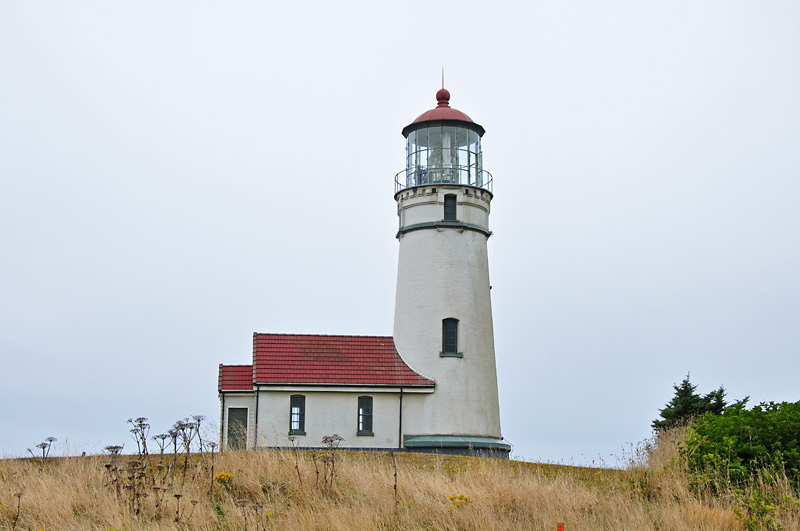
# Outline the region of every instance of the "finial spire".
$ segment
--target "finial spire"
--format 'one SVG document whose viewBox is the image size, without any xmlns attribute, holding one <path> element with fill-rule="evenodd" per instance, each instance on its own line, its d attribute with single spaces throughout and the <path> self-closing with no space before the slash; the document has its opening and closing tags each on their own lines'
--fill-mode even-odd
<svg viewBox="0 0 800 531">
<path fill-rule="evenodd" d="M 449 103 L 450 95 L 449 91 L 443 88 L 436 92 L 437 103 L 438 102 L 437 107 L 449 107 Z"/>
<path fill-rule="evenodd" d="M 442 67 L 442 89 L 446 88 L 445 87 L 444 74 L 444 67 Z"/>
</svg>

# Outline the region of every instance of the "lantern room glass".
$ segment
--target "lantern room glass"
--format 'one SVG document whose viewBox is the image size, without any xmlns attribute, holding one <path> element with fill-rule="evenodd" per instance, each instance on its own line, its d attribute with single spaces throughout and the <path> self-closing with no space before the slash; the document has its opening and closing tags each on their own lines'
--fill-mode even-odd
<svg viewBox="0 0 800 531">
<path fill-rule="evenodd" d="M 437 183 L 461 184 L 479 187 L 484 185 L 483 178 L 480 135 L 472 129 L 449 125 L 439 125 L 417 129 L 409 133 L 407 142 L 406 187 Z"/>
</svg>

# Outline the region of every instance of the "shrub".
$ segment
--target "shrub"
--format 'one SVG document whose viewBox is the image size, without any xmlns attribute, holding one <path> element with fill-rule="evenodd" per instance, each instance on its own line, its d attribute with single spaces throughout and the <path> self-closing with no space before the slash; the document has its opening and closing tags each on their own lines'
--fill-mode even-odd
<svg viewBox="0 0 800 531">
<path fill-rule="evenodd" d="M 745 399 L 727 407 L 720 416 L 708 413 L 696 419 L 692 424 L 682 451 L 693 474 L 693 480 L 697 486 L 705 485 L 717 490 L 724 485 L 740 486 L 750 484 L 755 480 L 785 475 L 794 489 L 800 489 L 800 402 L 762 403 L 748 410 Z"/>
</svg>

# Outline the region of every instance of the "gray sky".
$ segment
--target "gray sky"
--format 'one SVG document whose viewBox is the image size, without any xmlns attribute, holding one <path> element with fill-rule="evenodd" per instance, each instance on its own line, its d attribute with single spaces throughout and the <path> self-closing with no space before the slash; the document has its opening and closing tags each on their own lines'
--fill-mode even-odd
<svg viewBox="0 0 800 531">
<path fill-rule="evenodd" d="M 99 452 L 106 444 L 131 443 L 126 419 L 146 415 L 157 434 L 182 417 L 201 413 L 218 423 L 217 364 L 250 362 L 253 332 L 391 335 L 398 250 L 392 176 L 404 166 L 403 126 L 434 105 L 443 66 L 452 104 L 486 128 L 483 162 L 496 179 L 489 247 L 503 434 L 521 458 L 569 463 L 613 462 L 626 446 L 650 435 L 650 424 L 688 370 L 703 393 L 724 385 L 731 398 L 799 401 L 800 295 L 800 3 L 713 1 L 635 2 L 305 2 L 3 2 L 0 6 L 0 253 L 0 455 L 20 455 L 49 435 L 59 438 L 55 452 Z"/>
</svg>

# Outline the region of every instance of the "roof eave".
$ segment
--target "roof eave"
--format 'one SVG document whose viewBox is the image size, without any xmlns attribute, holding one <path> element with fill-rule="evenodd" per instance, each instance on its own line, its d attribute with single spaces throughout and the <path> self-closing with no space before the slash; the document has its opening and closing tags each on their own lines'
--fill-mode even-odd
<svg viewBox="0 0 800 531">
<path fill-rule="evenodd" d="M 382 383 L 355 383 L 327 382 L 323 383 L 315 382 L 255 382 L 253 386 L 305 386 L 336 387 L 373 387 L 396 388 L 430 388 L 435 387 L 435 382 L 423 384 Z"/>
<path fill-rule="evenodd" d="M 482 137 L 485 133 L 485 129 L 480 125 L 474 122 L 454 119 L 433 119 L 431 120 L 425 120 L 417 122 L 414 122 L 404 127 L 402 131 L 403 136 L 407 138 L 409 134 L 413 131 L 427 127 L 438 126 L 454 126 L 467 128 L 476 131 Z"/>
</svg>

